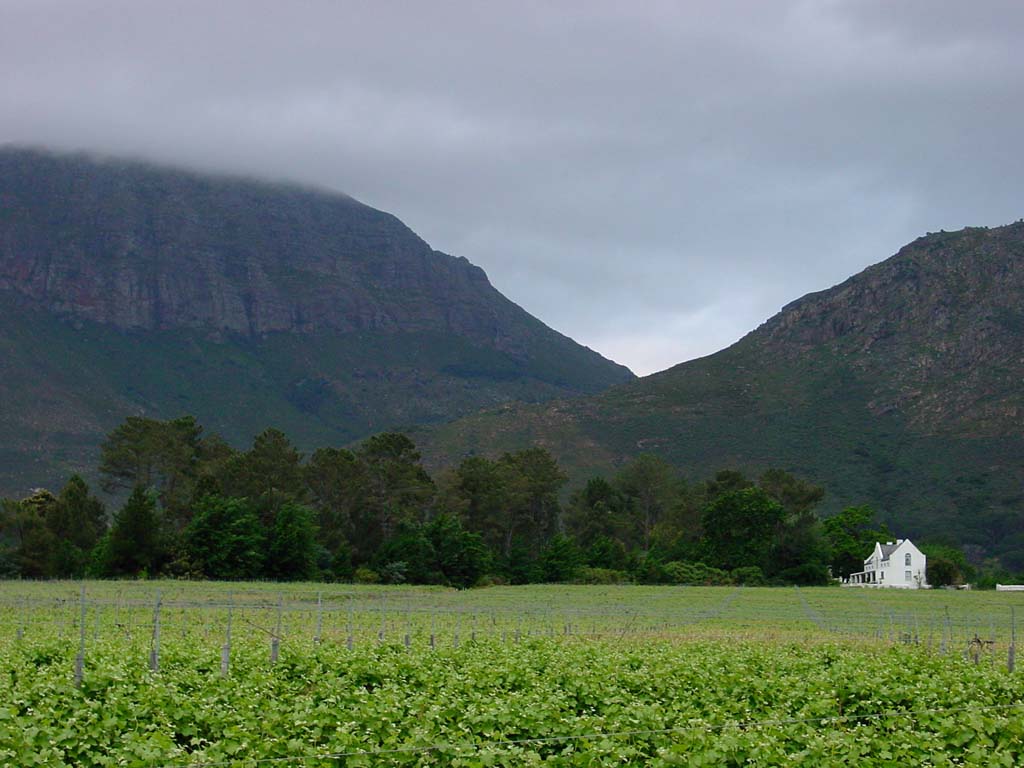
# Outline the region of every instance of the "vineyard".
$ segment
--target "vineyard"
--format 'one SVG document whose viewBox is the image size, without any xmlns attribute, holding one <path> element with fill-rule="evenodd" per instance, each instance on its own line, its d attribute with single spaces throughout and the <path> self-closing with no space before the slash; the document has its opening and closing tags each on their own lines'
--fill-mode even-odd
<svg viewBox="0 0 1024 768">
<path fill-rule="evenodd" d="M 155 582 L 5 582 L 0 594 L 0 765 L 191 766 L 549 765 L 564 766 L 645 765 L 1020 765 L 1024 760 L 1024 679 L 1015 664 L 1016 618 L 1024 604 L 1023 594 L 705 587 L 497 587 L 459 592 L 440 588 Z"/>
</svg>

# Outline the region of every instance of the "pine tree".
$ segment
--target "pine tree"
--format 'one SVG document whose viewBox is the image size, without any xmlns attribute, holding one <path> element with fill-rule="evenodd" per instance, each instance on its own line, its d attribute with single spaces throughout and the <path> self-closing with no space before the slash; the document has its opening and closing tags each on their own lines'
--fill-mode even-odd
<svg viewBox="0 0 1024 768">
<path fill-rule="evenodd" d="M 157 563 L 160 552 L 160 522 L 155 499 L 151 491 L 137 484 L 125 505 L 117 514 L 110 534 L 108 571 L 109 575 L 148 575 Z"/>
</svg>

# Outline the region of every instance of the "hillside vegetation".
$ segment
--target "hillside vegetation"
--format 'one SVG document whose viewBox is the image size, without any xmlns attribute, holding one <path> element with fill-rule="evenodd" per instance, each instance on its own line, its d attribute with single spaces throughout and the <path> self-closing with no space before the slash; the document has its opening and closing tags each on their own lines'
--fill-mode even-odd
<svg viewBox="0 0 1024 768">
<path fill-rule="evenodd" d="M 1024 565 L 1024 439 L 1021 428 L 1024 408 L 1024 222 L 1003 227 L 931 234 L 914 241 L 889 259 L 832 288 L 797 300 L 730 348 L 592 397 L 533 406 L 505 406 L 414 435 L 431 464 L 440 464 L 466 456 L 538 445 L 548 448 L 577 481 L 610 469 L 643 452 L 658 454 L 696 479 L 727 465 L 753 474 L 776 465 L 828 488 L 822 509 L 828 514 L 853 504 L 871 504 L 899 535 L 949 540 L 969 545 L 977 559 L 995 553 L 1015 569 Z"/>
<path fill-rule="evenodd" d="M 237 445 L 245 445 L 268 423 L 288 431 L 303 447 L 345 443 L 393 426 L 443 421 L 513 399 L 531 402 L 595 392 L 633 378 L 631 372 L 545 326 L 499 293 L 478 266 L 434 250 L 396 218 L 343 195 L 289 185 L 207 176 L 127 162 L 0 148 L 0 403 L 0 493 L 22 493 L 94 466 L 101 437 L 129 414 L 164 419 L 191 413 Z"/>
</svg>

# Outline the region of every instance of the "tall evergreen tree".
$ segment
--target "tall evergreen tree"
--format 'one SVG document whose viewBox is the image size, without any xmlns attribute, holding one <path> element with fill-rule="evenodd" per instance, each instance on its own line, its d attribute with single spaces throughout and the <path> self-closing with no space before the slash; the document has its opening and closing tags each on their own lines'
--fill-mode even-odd
<svg viewBox="0 0 1024 768">
<path fill-rule="evenodd" d="M 432 546 L 435 557 L 435 570 L 440 573 L 447 584 L 457 587 L 464 588 L 472 586 L 486 573 L 491 561 L 491 556 L 480 535 L 465 529 L 457 518 L 442 514 L 435 518 L 426 528 L 426 535 Z"/>
<path fill-rule="evenodd" d="M 506 453 L 498 461 L 505 471 L 506 506 L 503 511 L 503 554 L 507 559 L 512 557 L 514 545 L 518 543 L 537 553 L 551 536 L 558 532 L 561 524 L 561 510 L 558 495 L 567 478 L 549 452 L 545 448 L 536 447 L 513 453 Z"/>
<path fill-rule="evenodd" d="M 823 531 L 830 549 L 832 572 L 835 577 L 846 578 L 852 573 L 862 571 L 864 560 L 870 555 L 875 543 L 891 539 L 891 535 L 885 525 L 877 523 L 874 510 L 868 505 L 848 507 L 823 522 Z"/>
<path fill-rule="evenodd" d="M 773 468 L 765 471 L 758 480 L 758 486 L 785 508 L 788 514 L 800 517 L 813 510 L 821 503 L 825 494 L 823 488 L 796 477 L 790 473 L 780 469 Z"/>
<path fill-rule="evenodd" d="M 302 464 L 302 455 L 286 435 L 278 429 L 269 428 L 257 435 L 250 450 L 233 455 L 225 462 L 219 479 L 222 491 L 225 496 L 249 499 L 265 527 L 272 527 L 277 510 L 287 502 L 305 502 L 307 490 Z"/>
<path fill-rule="evenodd" d="M 597 476 L 590 479 L 583 487 L 572 494 L 565 514 L 566 529 L 582 547 L 588 548 L 598 541 L 615 540 L 620 542 L 633 540 L 632 521 L 628 515 L 628 500 L 620 491 L 603 477 Z"/>
<path fill-rule="evenodd" d="M 39 489 L 30 496 L 20 501 L 3 500 L 3 538 L 6 542 L 8 566 L 15 574 L 24 578 L 49 578 L 52 574 L 55 547 L 58 543 L 46 522 L 48 515 L 52 515 L 52 510 L 58 503 L 53 494 L 44 489 Z"/>
<path fill-rule="evenodd" d="M 101 446 L 101 459 L 99 470 L 104 479 L 103 490 L 112 491 L 140 486 L 155 489 L 163 506 L 172 520 L 186 516 L 188 505 L 198 473 L 202 428 L 191 415 L 165 421 L 133 416 L 108 434 Z"/>
<path fill-rule="evenodd" d="M 620 470 L 616 477 L 616 486 L 628 497 L 635 518 L 633 529 L 638 535 L 638 540 L 634 543 L 647 552 L 651 547 L 653 535 L 657 526 L 667 515 L 678 499 L 678 481 L 674 469 L 663 459 L 652 454 L 644 453 L 632 460 Z"/>
<path fill-rule="evenodd" d="M 356 543 L 355 522 L 367 493 L 368 481 L 365 466 L 353 452 L 346 449 L 322 448 L 314 452 L 304 470 L 304 475 L 310 491 L 312 503 L 317 515 L 319 541 L 333 561 L 338 559 L 345 560 L 351 558 L 351 542 Z M 363 561 L 368 560 L 372 556 L 372 552 L 360 551 Z"/>
<path fill-rule="evenodd" d="M 369 438 L 360 445 L 355 453 L 365 472 L 365 493 L 354 520 L 352 541 L 361 558 L 374 551 L 396 531 L 398 525 L 403 522 L 422 522 L 426 520 L 435 494 L 435 485 L 420 463 L 420 455 L 412 441 L 405 435 L 398 433 L 384 433 Z"/>
<path fill-rule="evenodd" d="M 413 521 L 401 521 L 391 536 L 384 541 L 377 554 L 375 563 L 378 571 L 388 580 L 406 582 L 416 584 L 439 583 L 444 578 L 437 567 L 437 554 L 424 526 Z"/>
<path fill-rule="evenodd" d="M 151 575 L 161 553 L 161 523 L 155 499 L 151 491 L 141 485 L 137 485 L 126 503 L 116 515 L 111 529 L 108 550 L 109 561 L 106 565 L 109 575 L 130 575 L 135 576 L 146 573 Z"/>
<path fill-rule="evenodd" d="M 103 503 L 90 493 L 88 486 L 78 474 L 72 476 L 61 491 L 54 503 L 47 505 L 45 515 L 46 523 L 55 540 L 50 569 L 51 575 L 64 578 L 84 576 L 91 551 L 107 529 L 106 509 Z"/>
<path fill-rule="evenodd" d="M 541 554 L 541 564 L 544 580 L 548 582 L 567 582 L 574 578 L 583 562 L 583 556 L 575 542 L 569 537 L 562 534 L 555 534 L 548 543 Z"/>
<path fill-rule="evenodd" d="M 442 488 L 443 503 L 446 508 L 459 515 L 468 529 L 479 534 L 493 553 L 503 552 L 506 545 L 506 516 L 509 504 L 509 486 L 512 473 L 508 466 L 484 457 L 470 457 L 463 460 L 451 474 L 445 478 Z"/>
</svg>

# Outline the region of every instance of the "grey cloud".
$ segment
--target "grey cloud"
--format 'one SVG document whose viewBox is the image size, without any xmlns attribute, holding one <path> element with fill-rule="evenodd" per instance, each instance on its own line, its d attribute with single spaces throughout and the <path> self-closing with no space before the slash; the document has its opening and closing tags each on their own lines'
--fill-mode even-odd
<svg viewBox="0 0 1024 768">
<path fill-rule="evenodd" d="M 554 327 L 645 374 L 733 342 L 793 298 L 842 280 L 925 231 L 1018 219 L 1024 61 L 1018 51 L 1024 7 L 1017 3 L 798 1 L 486 4 L 469 2 L 153 2 L 0 0 L 0 140 L 139 155 L 204 168 L 289 178 L 335 188 L 398 215 L 438 249 L 467 257 L 485 268 L 498 288 Z"/>
</svg>

